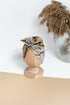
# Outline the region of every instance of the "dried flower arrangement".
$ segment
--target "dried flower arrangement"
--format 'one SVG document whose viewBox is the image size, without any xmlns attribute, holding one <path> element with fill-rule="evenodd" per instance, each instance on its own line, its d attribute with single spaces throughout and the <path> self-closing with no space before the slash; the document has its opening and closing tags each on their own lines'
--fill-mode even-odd
<svg viewBox="0 0 70 105">
<path fill-rule="evenodd" d="M 48 32 L 53 32 L 54 36 L 54 39 L 58 39 L 57 38 L 64 35 L 64 33 L 68 33 L 69 37 L 70 35 L 70 14 L 68 9 L 67 11 L 67 7 L 61 4 L 63 3 L 56 1 L 52 1 L 52 4 L 47 5 L 42 11 L 39 16 L 40 17 L 42 17 L 43 18 L 41 22 L 40 23 L 40 24 L 44 24 L 46 21 L 46 24 L 48 28 Z"/>
</svg>

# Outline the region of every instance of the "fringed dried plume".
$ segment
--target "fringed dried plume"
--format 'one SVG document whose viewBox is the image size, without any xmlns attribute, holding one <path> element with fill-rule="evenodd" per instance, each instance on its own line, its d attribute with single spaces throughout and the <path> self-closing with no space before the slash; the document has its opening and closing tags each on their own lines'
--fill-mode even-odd
<svg viewBox="0 0 70 105">
<path fill-rule="evenodd" d="M 69 36 L 70 34 L 70 14 L 68 9 L 67 11 L 67 7 L 61 4 L 63 3 L 56 1 L 52 1 L 52 3 L 46 6 L 42 11 L 39 16 L 40 17 L 42 17 L 42 19 L 40 23 L 40 24 L 44 24 L 46 21 L 46 24 L 48 28 L 48 32 L 53 32 L 54 36 L 54 39 L 58 39 L 57 38 L 64 35 L 64 33 L 68 33 Z"/>
</svg>

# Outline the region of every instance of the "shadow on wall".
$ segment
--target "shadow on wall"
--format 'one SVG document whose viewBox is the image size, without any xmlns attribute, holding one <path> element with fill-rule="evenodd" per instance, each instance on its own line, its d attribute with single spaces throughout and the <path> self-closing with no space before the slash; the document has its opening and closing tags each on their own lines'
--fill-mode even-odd
<svg viewBox="0 0 70 105">
<path fill-rule="evenodd" d="M 19 50 L 18 49 L 14 55 L 13 53 L 12 60 L 13 64 L 17 66 L 20 70 L 21 72 L 22 70 L 24 74 L 24 70 L 27 66 L 23 59 L 23 56 L 21 51 Z M 21 52 L 18 52 L 19 51 Z"/>
</svg>

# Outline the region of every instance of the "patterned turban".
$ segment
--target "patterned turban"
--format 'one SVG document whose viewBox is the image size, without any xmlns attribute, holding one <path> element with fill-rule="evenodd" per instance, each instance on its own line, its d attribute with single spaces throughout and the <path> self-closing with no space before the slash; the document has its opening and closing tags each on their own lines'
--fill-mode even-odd
<svg viewBox="0 0 70 105">
<path fill-rule="evenodd" d="M 42 61 L 40 62 L 43 62 L 45 54 L 45 46 L 44 46 L 42 38 L 39 37 L 39 36 L 36 36 L 32 37 L 28 37 L 20 41 L 26 42 L 25 43 L 23 47 L 23 57 L 24 59 L 26 55 L 29 50 L 31 49 L 35 55 L 36 56 Z"/>
</svg>

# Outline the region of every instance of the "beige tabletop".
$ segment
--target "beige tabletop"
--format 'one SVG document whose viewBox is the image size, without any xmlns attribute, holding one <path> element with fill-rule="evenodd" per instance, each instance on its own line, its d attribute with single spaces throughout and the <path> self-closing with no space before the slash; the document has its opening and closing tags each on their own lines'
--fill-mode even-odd
<svg viewBox="0 0 70 105">
<path fill-rule="evenodd" d="M 25 75 L 12 74 L 4 73 L 0 73 L 0 105 L 70 105 L 70 79 L 62 79 L 48 78 L 44 77 L 36 79 L 29 79 L 24 76 Z"/>
</svg>

